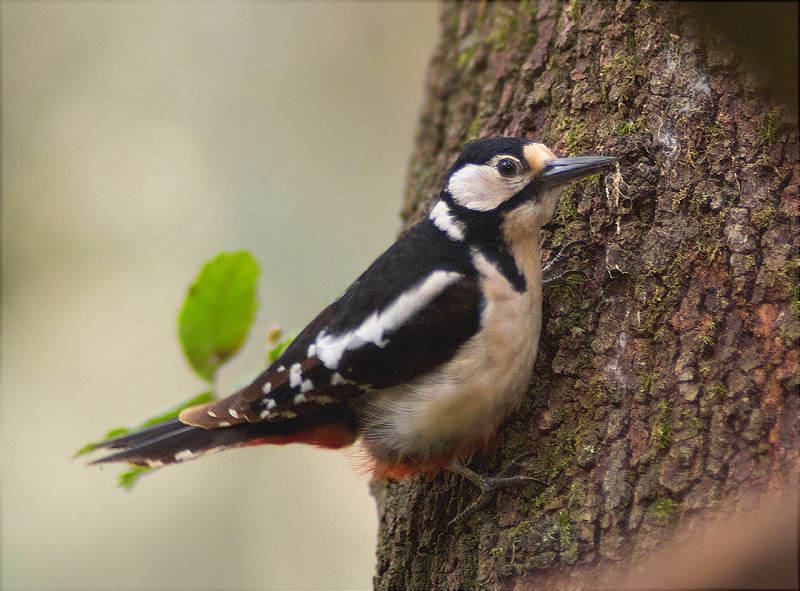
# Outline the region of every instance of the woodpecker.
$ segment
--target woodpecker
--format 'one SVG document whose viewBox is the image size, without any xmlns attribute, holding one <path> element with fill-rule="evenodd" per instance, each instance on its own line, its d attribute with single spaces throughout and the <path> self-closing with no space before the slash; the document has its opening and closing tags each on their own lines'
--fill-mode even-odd
<svg viewBox="0 0 800 591">
<path fill-rule="evenodd" d="M 157 466 L 176 463 L 230 448 L 252 445 L 302 443 L 335 450 L 360 441 L 374 463 L 375 476 L 398 479 L 450 469 L 474 481 L 485 492 L 505 478 L 489 482 L 457 461 L 487 444 L 500 424 L 517 408 L 525 394 L 536 357 L 542 322 L 542 267 L 539 231 L 553 216 L 560 190 L 568 182 L 608 169 L 616 158 L 599 156 L 557 158 L 545 145 L 523 138 L 501 137 L 478 140 L 467 145 L 450 169 L 440 195 L 427 216 L 378 257 L 342 295 L 320 313 L 254 382 L 228 397 L 181 411 L 179 418 L 107 442 L 101 446 L 117 451 L 93 463 L 125 461 L 136 465 Z"/>
</svg>

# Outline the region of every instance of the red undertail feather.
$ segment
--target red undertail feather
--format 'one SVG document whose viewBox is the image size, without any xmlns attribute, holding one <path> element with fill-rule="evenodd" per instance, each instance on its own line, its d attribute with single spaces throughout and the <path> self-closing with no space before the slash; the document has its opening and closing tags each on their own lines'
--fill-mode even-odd
<svg viewBox="0 0 800 591">
<path fill-rule="evenodd" d="M 338 449 L 349 446 L 355 442 L 357 435 L 349 425 L 337 423 L 317 426 L 302 432 L 286 435 L 267 435 L 253 439 L 244 444 L 245 446 L 268 445 L 283 445 L 293 443 L 302 443 L 325 449 Z"/>
</svg>

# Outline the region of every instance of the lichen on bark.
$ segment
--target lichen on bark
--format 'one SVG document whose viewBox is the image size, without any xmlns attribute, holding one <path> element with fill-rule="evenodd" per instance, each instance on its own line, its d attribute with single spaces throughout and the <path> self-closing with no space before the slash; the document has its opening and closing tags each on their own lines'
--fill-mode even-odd
<svg viewBox="0 0 800 591">
<path fill-rule="evenodd" d="M 545 142 L 556 154 L 601 153 L 619 157 L 619 170 L 566 189 L 551 229 L 543 233 L 544 248 L 579 238 L 587 243 L 570 256 L 584 275 L 545 290 L 545 326 L 530 391 L 520 412 L 501 428 L 493 452 L 474 457 L 472 467 L 490 474 L 526 453 L 522 468 L 545 482 L 502 492 L 493 503 L 463 526 L 448 532 L 446 523 L 477 494 L 472 485 L 451 474 L 385 486 L 380 523 L 376 588 L 527 588 L 621 568 L 669 539 L 675 531 L 702 523 L 718 508 L 736 512 L 745 492 L 779 489 L 798 465 L 798 210 L 798 136 L 795 116 L 765 94 L 723 40 L 707 34 L 676 5 L 655 3 L 540 3 L 534 4 L 444 4 L 441 14 L 441 39 L 430 65 L 415 150 L 412 156 L 403 213 L 409 226 L 425 215 L 453 158 L 466 141 L 492 135 L 524 136 Z"/>
</svg>

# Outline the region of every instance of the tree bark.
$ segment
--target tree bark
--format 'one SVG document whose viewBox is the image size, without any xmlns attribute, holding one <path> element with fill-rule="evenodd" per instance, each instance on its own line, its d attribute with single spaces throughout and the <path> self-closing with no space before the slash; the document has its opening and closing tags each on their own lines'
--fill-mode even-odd
<svg viewBox="0 0 800 591">
<path fill-rule="evenodd" d="M 519 457 L 520 472 L 536 476 L 544 482 L 504 491 L 465 524 L 448 531 L 447 523 L 476 497 L 476 487 L 453 474 L 384 485 L 378 492 L 380 516 L 376 589 L 534 588 L 557 583 L 597 586 L 667 541 L 705 523 L 715 515 L 746 512 L 767 491 L 794 489 L 798 458 L 798 178 L 798 137 L 795 113 L 767 96 L 724 38 L 704 30 L 679 5 L 656 3 L 563 3 L 543 1 L 536 4 L 444 4 L 441 15 L 441 39 L 430 66 L 418 137 L 410 165 L 404 215 L 409 226 L 423 217 L 440 190 L 443 175 L 465 142 L 485 136 L 524 136 L 545 142 L 556 154 L 605 154 L 619 157 L 619 171 L 576 184 L 564 192 L 552 228 L 542 233 L 545 248 L 579 239 L 586 244 L 570 254 L 572 266 L 585 274 L 545 288 L 545 325 L 529 394 L 520 412 L 502 426 L 492 451 L 473 457 L 471 467 L 484 474 L 495 474 Z"/>
</svg>

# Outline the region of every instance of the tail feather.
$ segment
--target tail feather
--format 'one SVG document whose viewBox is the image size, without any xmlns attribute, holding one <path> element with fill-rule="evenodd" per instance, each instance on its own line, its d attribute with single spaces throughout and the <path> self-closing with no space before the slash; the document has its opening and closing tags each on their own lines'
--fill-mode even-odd
<svg viewBox="0 0 800 591">
<path fill-rule="evenodd" d="M 225 447 L 231 447 L 236 445 L 242 434 L 228 432 L 224 433 L 220 430 L 209 431 L 201 428 L 188 426 L 176 419 L 133 434 L 123 436 L 105 443 L 101 447 L 121 450 L 92 462 L 92 464 L 98 464 L 114 462 L 127 462 L 133 464 L 153 467 L 180 462 L 211 453 Z"/>
<path fill-rule="evenodd" d="M 221 428 L 208 429 L 184 424 L 177 418 L 131 434 L 127 434 L 103 443 L 99 449 L 120 450 L 90 463 L 101 464 L 115 462 L 126 462 L 136 465 L 156 467 L 185 461 L 227 449 L 249 445 L 303 443 L 329 448 L 339 448 L 351 444 L 357 436 L 351 410 L 347 407 L 338 405 L 321 412 L 291 420 L 276 422 L 245 423 Z"/>
<path fill-rule="evenodd" d="M 147 440 L 150 440 L 163 434 L 173 433 L 179 426 L 185 426 L 176 418 L 159 423 L 143 429 L 108 440 L 98 445 L 98 449 L 114 449 L 127 448 Z"/>
</svg>

